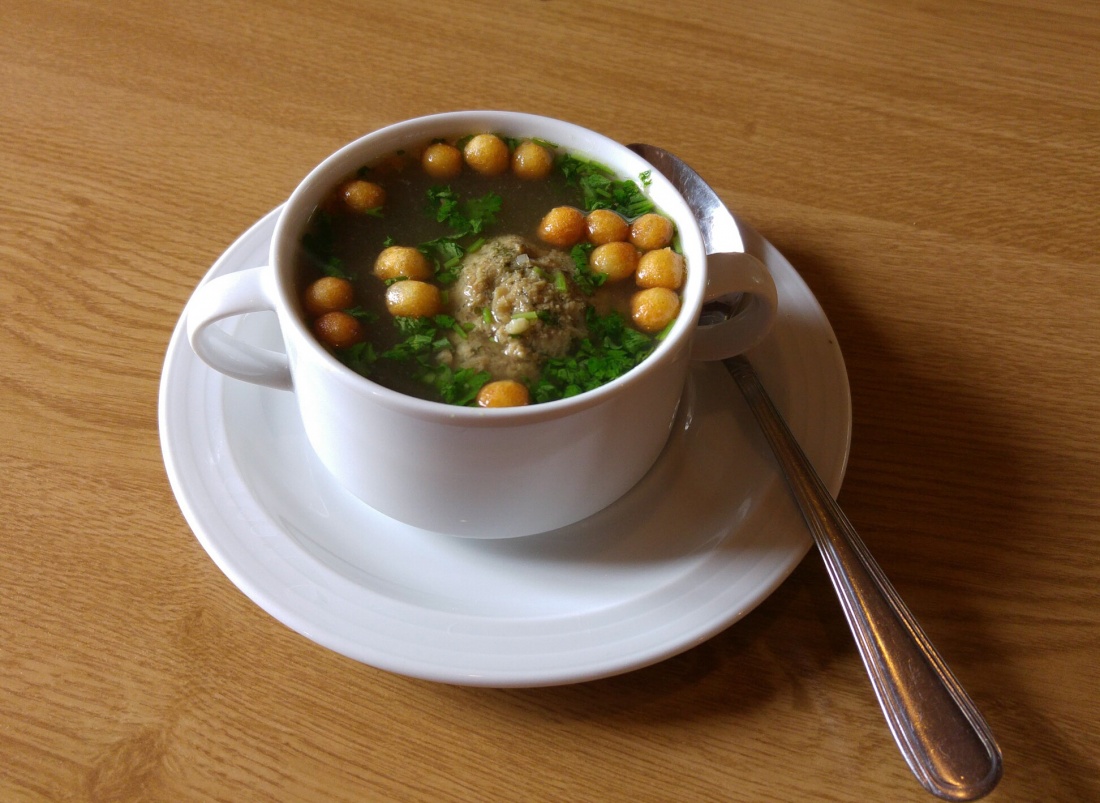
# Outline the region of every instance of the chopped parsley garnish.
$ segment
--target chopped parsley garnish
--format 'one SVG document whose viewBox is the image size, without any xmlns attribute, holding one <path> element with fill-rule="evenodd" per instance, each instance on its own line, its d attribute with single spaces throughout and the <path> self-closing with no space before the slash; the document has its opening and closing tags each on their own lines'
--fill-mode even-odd
<svg viewBox="0 0 1100 803">
<path fill-rule="evenodd" d="M 484 196 L 467 201 L 463 206 L 467 221 L 463 221 L 468 227 L 470 233 L 477 234 L 481 232 L 484 227 L 495 222 L 496 218 L 502 207 L 502 197 L 494 193 L 490 192 Z"/>
<path fill-rule="evenodd" d="M 320 265 L 322 272 L 325 276 L 349 280 L 354 280 L 354 276 L 348 273 L 344 268 L 344 264 L 342 260 L 335 256 L 330 256 L 325 262 Z"/>
<path fill-rule="evenodd" d="M 401 341 L 380 355 L 384 359 L 401 362 L 413 360 L 417 360 L 422 357 L 430 357 L 434 350 L 435 332 L 433 328 L 430 332 L 420 332 L 411 334 Z"/>
<path fill-rule="evenodd" d="M 458 237 L 473 234 L 479 234 L 485 227 L 494 223 L 502 205 L 502 197 L 490 191 L 480 198 L 463 200 L 448 186 L 435 186 L 428 189 L 427 193 L 430 211 L 438 222 L 448 224 Z"/>
<path fill-rule="evenodd" d="M 580 188 L 583 194 L 583 200 L 586 211 L 603 208 L 614 210 L 629 220 L 654 210 L 655 206 L 634 181 L 616 179 L 614 173 L 604 165 L 565 153 L 555 161 L 558 169 L 569 183 Z M 648 186 L 647 175 L 642 173 L 641 180 Z"/>
<path fill-rule="evenodd" d="M 437 354 L 452 347 L 446 333 L 452 332 L 465 339 L 470 327 L 459 323 L 451 316 L 442 314 L 428 318 L 394 317 L 394 325 L 404 338 L 376 358 L 403 364 L 403 370 L 409 376 L 435 389 L 441 399 L 449 404 L 466 405 L 474 401 L 478 390 L 492 377 L 486 372 L 478 372 L 471 369 L 455 370 L 436 361 Z"/>
<path fill-rule="evenodd" d="M 373 311 L 364 309 L 361 305 L 343 310 L 345 312 L 363 323 L 372 323 L 377 321 L 378 317 L 377 313 Z"/>
<path fill-rule="evenodd" d="M 455 237 L 441 237 L 418 245 L 419 250 L 434 262 L 434 272 L 436 280 L 443 286 L 451 285 L 457 278 L 462 260 L 469 249 L 464 248 Z"/>
<path fill-rule="evenodd" d="M 553 277 L 554 287 L 561 293 L 564 294 L 568 292 L 568 285 L 564 274 L 560 271 L 555 270 Z M 587 264 L 587 257 L 586 262 Z"/>
<path fill-rule="evenodd" d="M 449 186 L 434 186 L 427 190 L 428 212 L 438 222 L 447 224 L 454 233 L 420 244 L 418 249 L 435 262 L 435 279 L 443 286 L 452 284 L 457 278 L 462 260 L 466 253 L 474 252 L 484 244 L 484 238 L 479 237 L 466 246 L 461 245 L 461 238 L 479 234 L 488 226 L 494 223 L 502 205 L 502 198 L 492 191 L 481 197 L 463 201 Z"/>
<path fill-rule="evenodd" d="M 579 243 L 571 249 L 570 254 L 575 266 L 573 279 L 578 288 L 586 295 L 591 296 L 599 286 L 605 283 L 608 275 L 594 272 L 589 268 L 589 256 L 594 247 L 591 243 Z M 556 284 L 560 290 L 565 281 L 563 276 L 563 281 Z"/>
<path fill-rule="evenodd" d="M 319 258 L 324 259 L 331 255 L 334 247 L 335 235 L 331 214 L 323 210 L 319 210 L 315 213 L 312 227 L 302 236 L 302 245 L 309 252 Z"/>
<path fill-rule="evenodd" d="M 404 392 L 456 405 L 474 405 L 478 391 L 491 379 L 490 373 L 460 366 L 462 353 L 480 348 L 480 339 L 468 340 L 476 324 L 463 324 L 447 313 L 425 318 L 382 316 L 393 323 L 379 322 L 379 314 L 358 305 L 344 310 L 370 328 L 374 337 L 352 347 L 331 349 L 338 359 L 351 369 Z M 590 305 L 586 311 L 587 336 L 573 342 L 570 356 L 540 359 L 539 378 L 528 381 L 532 402 L 546 402 L 587 392 L 620 377 L 648 357 L 669 329 L 653 337 L 633 329 L 626 317 L 616 311 L 602 317 Z M 434 266 L 432 280 L 440 289 L 443 310 L 447 309 L 464 259 L 499 232 L 503 200 L 497 193 L 435 185 L 429 177 L 416 185 L 414 205 L 423 203 L 430 220 L 426 233 L 408 238 L 437 236 L 416 246 Z M 566 202 L 589 211 L 608 208 L 630 221 L 656 209 L 646 192 L 653 178 L 648 170 L 629 180 L 621 180 L 604 164 L 561 152 L 555 144 L 537 138 L 533 141 L 554 153 L 557 172 L 554 191 L 569 196 Z M 316 211 L 301 242 L 309 269 L 318 274 L 354 280 L 340 258 L 347 257 L 350 267 L 358 267 L 360 241 L 343 233 L 345 215 L 328 207 Z M 573 296 L 573 285 L 590 297 L 608 278 L 588 266 L 593 244 L 581 243 L 569 250 L 574 270 L 545 269 L 526 258 L 507 263 L 510 269 L 529 271 L 555 289 L 550 292 Z M 564 322 L 547 309 L 514 311 L 510 321 L 497 321 L 491 306 L 473 312 L 478 324 L 516 338 L 527 332 L 545 333 Z M 364 220 L 372 244 L 381 240 L 382 249 L 399 244 L 388 224 Z M 393 217 L 402 217 L 405 196 L 394 195 Z M 501 136 L 512 151 L 525 140 Z M 356 174 L 365 179 L 372 175 L 368 167 Z M 368 213 L 381 218 L 381 206 Z M 387 286 L 406 277 L 383 280 Z M 456 143 L 461 150 L 469 137 Z"/>
<path fill-rule="evenodd" d="M 421 376 L 421 380 L 435 387 L 443 401 L 449 404 L 464 406 L 469 405 L 475 400 L 478 392 L 491 378 L 489 373 L 466 368 L 455 371 L 445 365 L 437 365 L 434 370 Z"/>
<path fill-rule="evenodd" d="M 404 342 L 420 341 L 425 338 L 427 342 L 435 341 L 438 329 L 448 330 L 458 326 L 456 320 L 450 315 L 441 314 L 430 317 L 418 317 L 396 316 L 392 319 L 395 326 L 401 335 L 405 338 Z"/>
<path fill-rule="evenodd" d="M 335 234 L 331 214 L 320 209 L 314 216 L 312 227 L 301 237 L 301 243 L 307 259 L 317 267 L 324 276 L 353 280 L 354 277 L 345 270 L 343 261 L 334 254 L 335 246 Z"/>
<path fill-rule="evenodd" d="M 596 388 L 621 376 L 644 360 L 654 349 L 656 340 L 629 327 L 624 317 L 616 311 L 602 317 L 590 306 L 587 312 L 588 337 L 581 341 L 572 356 L 548 359 L 544 365 L 539 379 L 531 385 L 532 399 L 540 403 L 570 397 Z"/>
<path fill-rule="evenodd" d="M 338 359 L 354 371 L 366 377 L 370 376 L 373 364 L 378 360 L 372 344 L 368 342 L 363 342 L 347 348 L 338 350 L 334 353 Z"/>
</svg>

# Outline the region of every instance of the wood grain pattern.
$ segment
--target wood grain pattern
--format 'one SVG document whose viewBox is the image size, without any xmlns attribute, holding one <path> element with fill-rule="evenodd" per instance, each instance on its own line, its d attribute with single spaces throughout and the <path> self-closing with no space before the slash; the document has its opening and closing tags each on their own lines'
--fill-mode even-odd
<svg viewBox="0 0 1100 803">
<path fill-rule="evenodd" d="M 892 3 L 880 0 L 661 4 L 523 0 L 517 3 L 244 2 L 8 1 L 0 45 L 0 311 L 0 605 L 0 799 L 16 801 L 135 800 L 426 800 L 789 801 L 926 800 L 893 748 L 819 562 L 811 556 L 756 612 L 707 643 L 654 667 L 598 682 L 560 688 L 506 691 L 449 687 L 394 676 L 335 655 L 284 628 L 246 599 L 215 567 L 186 527 L 165 478 L 157 434 L 157 386 L 169 335 L 192 289 L 220 252 L 334 148 L 375 127 L 420 114 L 456 108 L 510 108 L 564 117 L 625 141 L 645 140 L 678 151 L 799 268 L 831 318 L 845 355 L 854 398 L 854 439 L 841 504 L 991 723 L 1005 751 L 1006 777 L 991 801 L 1100 801 L 1100 503 L 1100 310 L 1100 6 L 1074 0 Z"/>
</svg>

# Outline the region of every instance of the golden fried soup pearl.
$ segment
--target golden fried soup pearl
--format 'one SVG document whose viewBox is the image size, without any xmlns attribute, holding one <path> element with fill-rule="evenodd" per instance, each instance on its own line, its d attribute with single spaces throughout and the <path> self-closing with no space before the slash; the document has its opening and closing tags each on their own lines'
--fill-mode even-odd
<svg viewBox="0 0 1100 803">
<path fill-rule="evenodd" d="M 523 179 L 530 180 L 538 180 L 546 178 L 550 174 L 554 161 L 554 156 L 548 149 L 532 141 L 523 141 L 516 149 L 512 156 L 512 170 L 514 174 Z"/>
<path fill-rule="evenodd" d="M 356 179 L 346 183 L 341 190 L 341 195 L 347 207 L 353 211 L 362 213 L 383 206 L 386 196 L 384 188 L 372 182 Z"/>
<path fill-rule="evenodd" d="M 683 256 L 675 252 L 670 247 L 647 252 L 640 257 L 635 274 L 636 284 L 642 288 L 664 287 L 673 290 L 678 290 L 683 282 L 685 270 Z"/>
<path fill-rule="evenodd" d="M 315 336 L 324 344 L 334 348 L 348 348 L 359 342 L 362 338 L 362 330 L 359 321 L 348 313 L 341 311 L 331 311 L 321 316 L 314 322 L 313 329 Z"/>
<path fill-rule="evenodd" d="M 442 310 L 442 300 L 440 290 L 436 285 L 416 280 L 397 281 L 386 289 L 385 300 L 387 309 L 394 317 L 429 317 L 439 314 Z"/>
<path fill-rule="evenodd" d="M 648 251 L 666 247 L 671 243 L 674 232 L 672 221 L 659 214 L 648 213 L 634 220 L 630 227 L 630 240 L 641 250 Z"/>
<path fill-rule="evenodd" d="M 508 146 L 502 139 L 492 134 L 479 134 L 470 139 L 466 144 L 463 151 L 466 162 L 470 167 L 479 173 L 486 175 L 498 175 L 507 171 L 510 165 L 510 155 Z"/>
<path fill-rule="evenodd" d="M 462 152 L 456 147 L 447 143 L 440 142 L 429 145 L 424 151 L 421 158 L 421 163 L 425 172 L 433 178 L 442 179 L 448 179 L 456 177 L 461 173 L 463 160 Z"/>
<path fill-rule="evenodd" d="M 672 290 L 660 287 L 639 290 L 631 298 L 630 302 L 631 316 L 634 323 L 640 330 L 651 334 L 659 332 L 675 319 L 679 311 L 680 301 L 678 294 Z"/>
<path fill-rule="evenodd" d="M 629 237 L 630 229 L 629 223 L 621 216 L 612 210 L 606 209 L 597 209 L 589 213 L 586 218 L 586 231 L 588 241 L 596 245 L 601 245 L 606 243 L 626 241 Z"/>
<path fill-rule="evenodd" d="M 415 247 L 407 246 L 389 246 L 382 251 L 376 259 L 373 269 L 374 275 L 383 280 L 390 280 L 402 278 L 420 280 L 426 280 L 431 278 L 434 272 L 431 264 L 427 257 Z"/>
<path fill-rule="evenodd" d="M 637 250 L 630 242 L 612 242 L 595 247 L 589 256 L 589 266 L 593 272 L 606 275 L 611 282 L 619 281 L 627 278 L 634 274 L 638 261 Z"/>
<path fill-rule="evenodd" d="M 530 404 L 530 397 L 528 389 L 518 381 L 512 380 L 498 380 L 486 384 L 479 391 L 476 398 L 478 406 L 488 408 L 524 406 Z"/>
<path fill-rule="evenodd" d="M 586 233 L 585 216 L 581 211 L 573 207 L 562 206 L 554 208 L 544 216 L 538 227 L 538 235 L 540 239 L 549 244 L 560 248 L 568 248 L 580 242 Z"/>
<path fill-rule="evenodd" d="M 313 282 L 307 287 L 303 296 L 303 301 L 306 311 L 312 316 L 316 317 L 332 311 L 347 309 L 355 305 L 355 290 L 351 282 L 345 279 L 334 277 L 323 277 Z"/>
</svg>

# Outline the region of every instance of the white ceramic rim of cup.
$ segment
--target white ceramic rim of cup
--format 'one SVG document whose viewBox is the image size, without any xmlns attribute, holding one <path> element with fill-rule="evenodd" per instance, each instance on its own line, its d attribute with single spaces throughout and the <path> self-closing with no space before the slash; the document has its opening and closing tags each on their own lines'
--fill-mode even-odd
<svg viewBox="0 0 1100 803">
<path fill-rule="evenodd" d="M 482 110 L 440 113 L 414 118 L 380 128 L 343 146 L 315 167 L 292 193 L 278 219 L 272 238 L 270 261 L 275 274 L 280 326 L 293 326 L 299 339 L 311 349 L 334 378 L 371 394 L 373 400 L 388 407 L 421 418 L 472 426 L 508 426 L 558 418 L 600 403 L 607 397 L 624 391 L 674 356 L 679 349 L 688 347 L 701 311 L 706 283 L 706 252 L 696 219 L 677 189 L 656 169 L 624 145 L 594 131 L 560 119 L 519 112 Z M 298 242 L 309 216 L 337 181 L 351 174 L 369 160 L 430 140 L 433 136 L 451 136 L 484 132 L 537 137 L 559 144 L 564 150 L 607 164 L 607 152 L 616 151 L 630 170 L 609 165 L 618 176 L 636 179 L 642 173 L 649 170 L 650 185 L 642 190 L 655 199 L 658 209 L 673 218 L 688 265 L 687 280 L 681 292 L 682 308 L 670 332 L 645 360 L 629 372 L 597 388 L 565 399 L 519 407 L 497 408 L 464 407 L 419 398 L 391 390 L 353 371 L 323 347 L 308 328 L 298 299 L 292 296 L 294 266 Z M 570 145 L 575 139 L 585 139 L 596 146 L 587 148 Z M 366 157 L 358 155 L 366 147 L 372 152 Z"/>
</svg>

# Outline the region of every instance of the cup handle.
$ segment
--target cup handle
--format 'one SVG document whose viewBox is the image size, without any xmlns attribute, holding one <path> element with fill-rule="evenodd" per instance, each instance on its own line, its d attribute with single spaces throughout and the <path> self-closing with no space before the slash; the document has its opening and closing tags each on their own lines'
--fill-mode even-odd
<svg viewBox="0 0 1100 803">
<path fill-rule="evenodd" d="M 215 324 L 223 319 L 252 312 L 275 310 L 273 273 L 269 267 L 258 267 L 217 277 L 201 285 L 192 296 L 187 309 L 187 336 L 192 349 L 207 365 L 224 374 L 244 381 L 290 391 L 293 386 L 287 355 L 249 344 L 231 335 Z"/>
<path fill-rule="evenodd" d="M 707 257 L 707 284 L 704 295 L 704 303 L 728 301 L 733 312 L 728 318 L 709 324 L 705 313 L 695 333 L 691 355 L 692 359 L 706 361 L 721 360 L 744 352 L 760 342 L 771 328 L 777 313 L 777 291 L 773 279 L 764 264 L 754 256 L 742 252 L 711 253 Z"/>
</svg>

